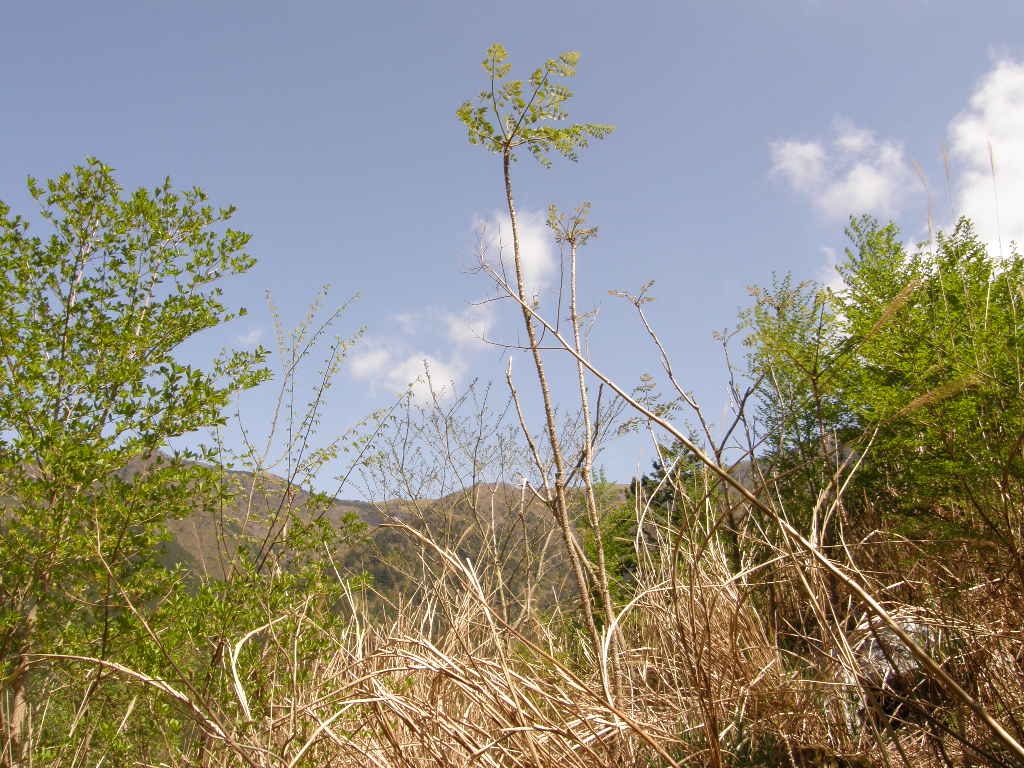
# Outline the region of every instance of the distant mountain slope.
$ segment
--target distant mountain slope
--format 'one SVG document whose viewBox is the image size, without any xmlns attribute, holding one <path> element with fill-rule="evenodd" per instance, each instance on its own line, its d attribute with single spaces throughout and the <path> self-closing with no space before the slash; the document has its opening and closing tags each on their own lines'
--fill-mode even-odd
<svg viewBox="0 0 1024 768">
<path fill-rule="evenodd" d="M 234 491 L 231 501 L 215 509 L 197 503 L 192 513 L 185 518 L 168 520 L 167 525 L 172 538 L 165 546 L 167 564 L 179 563 L 198 573 L 215 578 L 224 577 L 226 559 L 244 544 L 252 547 L 270 532 L 277 535 L 293 514 L 306 523 L 315 517 L 325 519 L 336 529 L 345 529 L 354 518 L 374 528 L 384 520 L 377 506 L 365 502 L 352 500 L 331 500 L 325 508 L 315 504 L 309 491 L 273 474 L 228 470 L 226 475 Z M 136 458 L 118 472 L 119 476 L 128 481 L 147 468 L 155 459 Z"/>
<path fill-rule="evenodd" d="M 321 517 L 338 531 L 351 531 L 353 520 L 366 524 L 365 535 L 352 538 L 335 553 L 335 564 L 343 574 L 369 574 L 373 587 L 385 600 L 414 592 L 424 580 L 424 571 L 441 567 L 437 552 L 401 526 L 408 526 L 493 577 L 511 597 L 531 584 L 541 603 L 550 604 L 570 597 L 575 591 L 560 535 L 556 532 L 550 511 L 529 490 L 506 484 L 477 484 L 436 499 L 394 500 L 375 503 L 337 499 L 318 504 L 311 493 L 274 474 L 228 471 L 227 476 L 234 493 L 224 507 L 212 508 L 198 501 L 191 515 L 167 522 L 171 538 L 164 546 L 167 565 L 181 564 L 201 578 L 224 578 L 227 565 L 241 546 L 255 552 L 270 531 L 274 539 L 292 519 L 304 522 Z M 135 459 L 117 473 L 127 482 L 148 467 L 153 460 Z M 625 486 L 611 486 L 609 503 L 618 503 L 625 497 Z M 288 555 L 279 544 L 275 551 Z"/>
</svg>

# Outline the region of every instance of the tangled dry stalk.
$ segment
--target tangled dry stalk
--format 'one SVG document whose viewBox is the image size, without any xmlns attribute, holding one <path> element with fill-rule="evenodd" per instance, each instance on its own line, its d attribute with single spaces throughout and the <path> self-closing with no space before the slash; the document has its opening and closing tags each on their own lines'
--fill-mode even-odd
<svg viewBox="0 0 1024 768">
<path fill-rule="evenodd" d="M 308 603 L 239 635 L 224 663 L 234 697 L 208 701 L 112 663 L 106 666 L 127 684 L 148 687 L 174 698 L 208 735 L 199 753 L 175 751 L 170 738 L 158 749 L 177 766 L 442 766 L 777 765 L 889 765 L 1014 764 L 984 734 L 984 724 L 934 686 L 902 691 L 908 706 L 895 723 L 873 716 L 864 703 L 883 694 L 873 683 L 856 635 L 844 632 L 847 617 L 834 605 L 825 615 L 826 626 L 807 624 L 802 637 L 783 637 L 776 619 L 766 613 L 756 597 L 770 571 L 781 602 L 795 608 L 823 598 L 823 570 L 809 558 L 781 550 L 758 566 L 735 572 L 722 541 L 712 535 L 716 517 L 705 502 L 690 508 L 692 524 L 684 534 L 650 521 L 640 547 L 635 597 L 616 613 L 616 626 L 602 628 L 602 654 L 595 656 L 569 615 L 520 615 L 510 624 L 495 597 L 499 576 L 489 566 L 484 550 L 466 558 L 405 523 L 396 524 L 418 545 L 423 575 L 432 574 L 385 622 L 369 616 L 366 593 L 348 592 L 344 631 L 321 630 Z M 1023 700 L 1018 663 L 1024 644 L 1019 628 L 1002 621 L 927 616 L 918 608 L 914 614 L 946 632 L 944 668 L 973 684 L 973 694 L 987 705 L 1014 712 Z M 609 637 L 619 637 L 620 693 L 612 692 Z M 890 603 L 886 614 L 903 620 L 913 608 Z M 635 511 L 644 514 L 642 497 Z"/>
</svg>

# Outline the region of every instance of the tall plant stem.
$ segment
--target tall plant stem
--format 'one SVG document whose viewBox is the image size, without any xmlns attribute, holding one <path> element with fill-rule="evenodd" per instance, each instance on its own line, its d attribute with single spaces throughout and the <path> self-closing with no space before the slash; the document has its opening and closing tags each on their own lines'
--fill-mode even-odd
<svg viewBox="0 0 1024 768">
<path fill-rule="evenodd" d="M 503 155 L 503 171 L 506 202 L 512 228 L 517 297 L 522 309 L 523 318 L 542 396 L 548 437 L 551 448 L 555 472 L 554 495 L 551 503 L 556 522 L 560 529 L 573 570 L 579 592 L 582 613 L 595 653 L 600 658 L 602 643 L 595 623 L 589 585 L 579 553 L 579 546 L 572 531 L 566 495 L 566 479 L 565 462 L 558 437 L 550 388 L 544 367 L 535 325 L 526 292 L 518 223 L 512 190 L 510 166 L 511 162 L 511 147 L 506 145 Z"/>
<path fill-rule="evenodd" d="M 592 467 L 593 463 L 594 431 L 592 424 L 584 367 L 580 360 L 582 356 L 580 321 L 577 309 L 577 249 L 578 245 L 577 228 L 580 221 L 578 216 L 573 222 L 572 228 L 565 238 L 570 247 L 570 321 L 572 326 L 576 351 L 579 356 L 576 361 L 584 431 L 580 471 L 584 490 L 588 520 L 594 535 L 598 589 L 605 618 L 605 626 L 609 628 L 617 627 L 610 589 L 598 507 L 594 491 Z M 617 651 L 618 647 L 618 631 L 610 639 L 610 660 L 612 687 L 617 698 L 622 693 Z"/>
</svg>

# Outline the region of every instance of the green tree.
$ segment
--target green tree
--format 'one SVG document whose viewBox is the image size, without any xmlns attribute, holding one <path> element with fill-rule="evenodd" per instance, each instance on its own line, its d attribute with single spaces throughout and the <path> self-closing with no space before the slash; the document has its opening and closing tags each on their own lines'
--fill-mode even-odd
<svg viewBox="0 0 1024 768">
<path fill-rule="evenodd" d="M 238 316 L 221 303 L 220 279 L 247 271 L 254 262 L 243 250 L 250 236 L 224 226 L 235 209 L 211 207 L 203 190 L 174 191 L 169 179 L 159 186 L 125 195 L 109 167 L 93 159 L 44 184 L 29 178 L 28 187 L 48 236 L 32 236 L 28 221 L 0 202 L 0 475 L 6 511 L 0 519 L 0 699 L 10 704 L 2 710 L 7 762 L 19 761 L 27 714 L 36 690 L 30 673 L 40 654 L 57 652 L 103 658 L 129 653 L 143 635 L 136 619 L 142 612 L 155 610 L 175 576 L 159 564 L 166 519 L 189 513 L 205 488 L 213 500 L 224 490 L 211 469 L 189 459 L 210 458 L 209 453 L 162 453 L 171 439 L 224 421 L 223 409 L 233 393 L 264 380 L 263 351 L 224 353 L 206 370 L 177 361 L 175 350 L 193 335 Z M 95 670 L 85 698 L 96 695 L 104 673 Z"/>
<path fill-rule="evenodd" d="M 895 506 L 905 514 L 932 513 L 969 499 L 974 490 L 994 489 L 1023 479 L 1020 450 L 1024 426 L 1021 355 L 1024 332 L 1021 315 L 1024 261 L 1015 251 L 1003 261 L 987 253 L 968 220 L 961 220 L 950 234 L 938 234 L 934 255 L 923 250 L 907 255 L 898 244 L 898 231 L 863 220 L 850 229 L 856 247 L 842 271 L 847 287 L 839 296 L 844 334 L 849 340 L 855 364 L 847 367 L 840 393 L 859 428 L 878 428 L 875 467 Z M 962 520 L 969 528 L 982 521 L 967 517 Z"/>
<path fill-rule="evenodd" d="M 851 422 L 852 416 L 836 394 L 849 359 L 845 354 L 834 295 L 812 282 L 795 283 L 789 275 L 774 278 L 771 287 L 750 289 L 756 303 L 741 316 L 741 325 L 749 331 L 744 341 L 749 350 L 747 361 L 751 378 L 759 383 L 756 416 L 759 461 L 772 477 L 785 477 L 789 516 L 804 526 L 812 524 L 808 514 L 813 508 L 819 491 L 829 483 L 834 469 L 838 439 L 848 439 L 856 426 Z"/>
<path fill-rule="evenodd" d="M 770 291 L 755 291 L 756 304 L 748 315 L 751 372 L 761 378 L 762 421 L 768 445 L 763 453 L 793 511 L 813 508 L 817 492 L 829 482 L 843 458 L 862 459 L 841 502 L 847 520 L 866 528 L 886 527 L 913 538 L 940 542 L 965 538 L 995 546 L 1021 577 L 1018 497 L 1024 477 L 1024 408 L 1021 351 L 1024 340 L 1021 307 L 1024 296 L 1024 259 L 1015 250 L 1004 260 L 990 255 L 965 218 L 948 234 L 939 233 L 933 247 L 905 248 L 897 228 L 866 217 L 850 221 L 851 247 L 839 269 L 844 285 L 836 292 L 779 280 Z"/>
</svg>

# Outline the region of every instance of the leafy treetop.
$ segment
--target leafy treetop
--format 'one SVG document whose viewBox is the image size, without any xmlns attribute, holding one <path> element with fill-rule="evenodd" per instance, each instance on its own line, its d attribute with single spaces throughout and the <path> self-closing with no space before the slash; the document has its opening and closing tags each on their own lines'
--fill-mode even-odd
<svg viewBox="0 0 1024 768">
<path fill-rule="evenodd" d="M 528 81 L 507 79 L 512 66 L 506 60 L 509 54 L 501 44 L 492 44 L 482 65 L 490 76 L 490 88 L 481 92 L 476 107 L 468 99 L 457 109 L 457 115 L 466 126 L 470 143 L 482 145 L 492 152 L 514 159 L 516 149 L 523 146 L 546 168 L 552 163 L 548 155 L 552 150 L 575 162 L 579 149 L 587 146 L 589 138 L 601 139 L 613 131 L 613 126 L 589 123 L 558 127 L 548 124 L 565 120 L 568 116 L 562 106 L 573 94 L 565 85 L 552 82 L 552 77 L 573 78 L 580 55 L 576 52 L 566 52 L 533 71 Z"/>
</svg>

